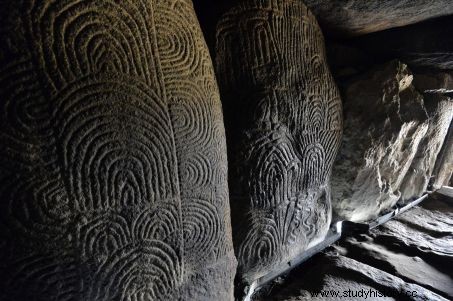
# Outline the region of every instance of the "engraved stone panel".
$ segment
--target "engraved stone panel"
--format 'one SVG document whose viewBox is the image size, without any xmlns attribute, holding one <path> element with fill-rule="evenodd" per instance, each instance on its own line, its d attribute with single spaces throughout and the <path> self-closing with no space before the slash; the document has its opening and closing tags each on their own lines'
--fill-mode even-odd
<svg viewBox="0 0 453 301">
<path fill-rule="evenodd" d="M 230 217 L 228 202 L 226 146 L 221 106 L 211 61 L 190 1 L 186 0 L 63 0 L 59 1 L 47 0 L 25 1 L 7 0 L 0 3 L 0 300 L 106 300 L 232 300 L 232 285 L 236 263 L 232 249 Z"/>
<path fill-rule="evenodd" d="M 341 102 L 337 88 L 330 73 L 326 62 L 323 36 L 314 17 L 300 1 L 282 0 L 249 0 L 242 3 L 224 14 L 217 28 L 216 67 L 225 114 L 230 170 L 229 178 L 235 248 L 238 259 L 240 279 L 249 283 L 269 271 L 276 265 L 286 263 L 325 235 L 330 223 L 331 211 L 329 181 L 332 165 L 340 143 L 342 125 Z"/>
</svg>

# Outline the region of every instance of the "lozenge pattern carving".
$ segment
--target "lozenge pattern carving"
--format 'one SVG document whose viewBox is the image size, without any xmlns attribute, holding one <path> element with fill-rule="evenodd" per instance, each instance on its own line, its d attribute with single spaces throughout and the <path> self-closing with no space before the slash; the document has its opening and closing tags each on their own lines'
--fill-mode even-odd
<svg viewBox="0 0 453 301">
<path fill-rule="evenodd" d="M 0 4 L 0 194 L 0 300 L 136 300 L 226 300 L 232 298 L 232 283 L 236 262 L 233 254 L 228 200 L 225 134 L 218 90 L 210 58 L 190 0 L 184 0 L 51 0 L 7 1 Z M 190 289 L 196 283 L 198 290 Z"/>
<path fill-rule="evenodd" d="M 273 266 L 286 262 L 323 237 L 329 227 L 331 215 L 329 180 L 333 162 L 340 144 L 342 128 L 342 112 L 340 96 L 326 63 L 323 35 L 314 17 L 300 1 L 282 0 L 248 0 L 241 3 L 223 16 L 217 27 L 216 65 L 222 99 L 224 103 L 227 138 L 229 148 L 231 201 L 234 237 L 241 281 L 250 282 L 272 270 Z"/>
</svg>

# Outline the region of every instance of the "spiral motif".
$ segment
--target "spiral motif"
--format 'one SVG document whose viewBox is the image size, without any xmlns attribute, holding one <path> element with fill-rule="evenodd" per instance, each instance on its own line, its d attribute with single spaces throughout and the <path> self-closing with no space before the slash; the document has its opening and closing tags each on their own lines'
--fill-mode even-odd
<svg viewBox="0 0 453 301">
<path fill-rule="evenodd" d="M 268 265 L 281 256 L 281 238 L 279 235 L 279 231 L 272 215 L 264 214 L 259 212 L 249 214 L 247 222 L 250 228 L 247 229 L 247 234 L 238 250 L 238 257 L 239 271 L 244 274 L 256 272 L 260 270 L 262 265 Z"/>
<path fill-rule="evenodd" d="M 201 258 L 208 257 L 209 252 L 216 252 L 218 251 L 221 235 L 218 234 L 224 232 L 224 227 L 221 222 L 221 217 L 219 214 L 218 209 L 207 201 L 201 200 L 185 200 L 182 208 L 184 216 L 184 236 L 186 257 L 189 258 Z M 192 254 L 197 254 L 196 257 L 192 256 Z"/>
<path fill-rule="evenodd" d="M 164 162 L 171 162 L 172 137 L 170 121 L 166 109 L 157 96 L 143 86 L 134 86 L 113 81 L 109 82 L 97 82 L 95 78 L 87 78 L 86 83 L 80 82 L 61 92 L 56 98 L 60 103 L 54 113 L 55 127 L 59 130 L 58 134 L 65 170 L 71 183 L 71 195 L 84 202 L 80 204 L 80 210 L 89 210 L 128 205 L 136 205 L 143 201 L 151 202 L 155 200 L 164 199 L 176 193 L 176 189 L 171 183 L 172 166 Z M 170 187 L 170 191 L 163 191 Z"/>
<path fill-rule="evenodd" d="M 174 295 L 181 276 L 181 267 L 178 255 L 172 247 L 159 240 L 147 240 L 142 242 L 139 246 L 129 245 L 115 251 L 108 258 L 97 270 L 93 275 L 92 283 L 87 283 L 88 290 L 84 293 L 86 300 L 148 300 L 167 299 Z"/>
</svg>

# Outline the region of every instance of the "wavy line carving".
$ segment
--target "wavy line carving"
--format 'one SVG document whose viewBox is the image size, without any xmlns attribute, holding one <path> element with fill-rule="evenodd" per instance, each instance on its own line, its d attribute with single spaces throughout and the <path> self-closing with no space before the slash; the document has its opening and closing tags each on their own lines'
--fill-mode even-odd
<svg viewBox="0 0 453 301">
<path fill-rule="evenodd" d="M 5 0 L 0 5 L 0 144 L 0 300 L 119 300 L 224 300 L 232 298 L 232 286 L 236 263 L 233 254 L 228 199 L 225 137 L 221 104 L 211 61 L 190 0 Z"/>
<path fill-rule="evenodd" d="M 322 34 L 314 17 L 299 0 L 247 0 L 232 9 L 223 16 L 217 27 L 216 64 L 222 98 L 224 102 L 226 131 L 229 148 L 231 202 L 235 247 L 239 265 L 238 270 L 243 281 L 250 282 L 272 270 L 273 266 L 285 263 L 321 238 L 329 228 L 331 213 L 329 190 L 329 179 L 334 158 L 339 148 L 342 128 L 341 102 L 337 88 L 327 66 Z"/>
</svg>

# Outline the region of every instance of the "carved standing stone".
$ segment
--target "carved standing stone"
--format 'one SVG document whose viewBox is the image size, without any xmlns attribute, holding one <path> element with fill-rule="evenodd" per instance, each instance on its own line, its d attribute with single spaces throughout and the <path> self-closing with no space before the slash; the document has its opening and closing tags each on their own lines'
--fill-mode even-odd
<svg viewBox="0 0 453 301">
<path fill-rule="evenodd" d="M 325 60 L 324 40 L 320 29 L 314 17 L 300 1 L 280 0 L 252 0 L 245 1 L 224 15 L 217 28 L 216 62 L 217 72 L 225 113 L 230 166 L 229 178 L 235 248 L 238 259 L 240 279 L 249 282 L 270 271 L 276 265 L 285 263 L 324 236 L 330 224 L 331 212 L 329 178 L 333 162 L 341 140 L 342 117 L 340 97 Z"/>
<path fill-rule="evenodd" d="M 97 0 L 25 1 L 7 0 L 0 3 L 0 296 L 0 300 L 106 300 L 226 300 L 232 298 L 232 283 L 236 264 L 232 248 L 228 200 L 226 148 L 221 106 L 211 61 L 190 1 L 150 0 Z"/>
</svg>

